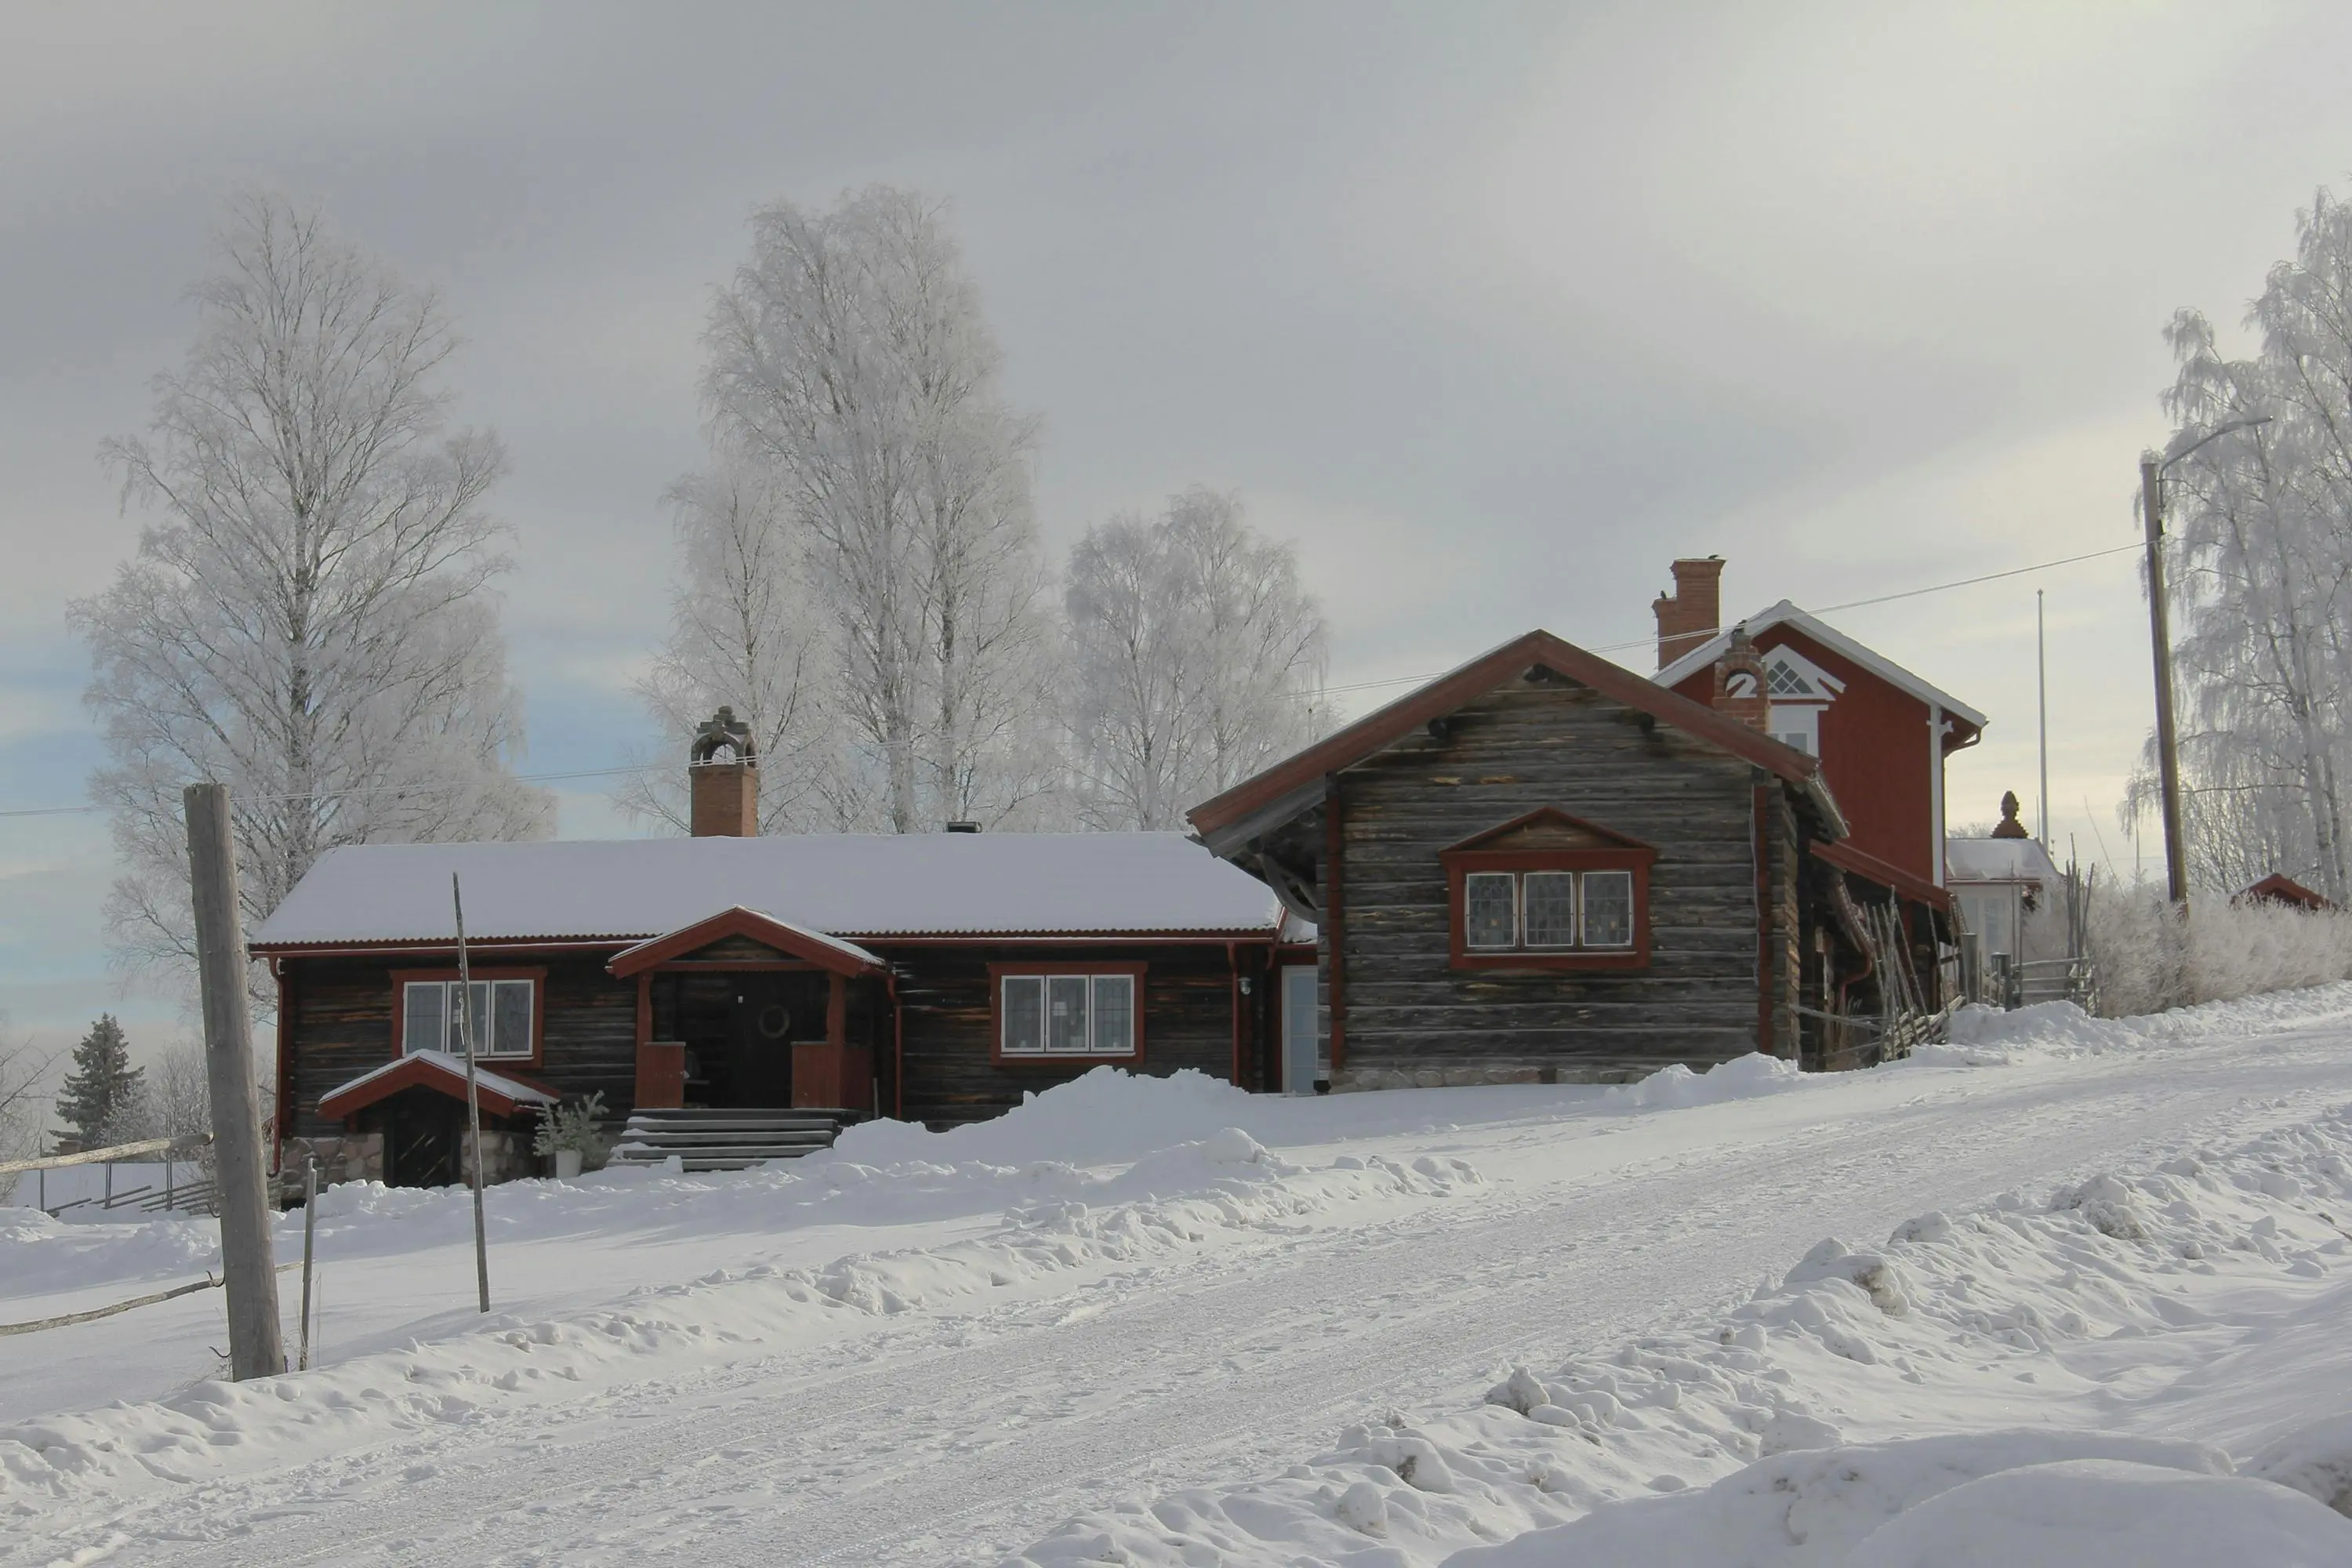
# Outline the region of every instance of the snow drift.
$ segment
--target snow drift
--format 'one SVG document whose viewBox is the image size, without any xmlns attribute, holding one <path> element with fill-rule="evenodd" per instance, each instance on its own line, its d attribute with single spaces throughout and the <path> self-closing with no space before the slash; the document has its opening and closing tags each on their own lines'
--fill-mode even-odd
<svg viewBox="0 0 2352 1568">
<path fill-rule="evenodd" d="M 1421 1422 L 1391 1410 L 1342 1432 L 1334 1447 L 1277 1479 L 1129 1501 L 1080 1517 L 1011 1560 L 1011 1568 L 1115 1560 L 1147 1565 L 1335 1563 L 1507 1565 L 1670 1563 L 1695 1568 L 1961 1568 L 2091 1563 L 2352 1563 L 2352 1521 L 2330 1510 L 2352 1482 L 2352 1426 L 2329 1422 L 2277 1436 L 2239 1474 L 2226 1455 L 2199 1445 L 2046 1429 L 1914 1436 L 1927 1411 L 2077 1410 L 2122 1357 L 2156 1355 L 2177 1335 L 2182 1363 L 2202 1364 L 2208 1287 L 2218 1302 L 2259 1289 L 2265 1319 L 2299 1310 L 2332 1322 L 2352 1258 L 2352 1236 L 2335 1222 L 2352 1197 L 2352 1106 L 2239 1149 L 2188 1152 L 2140 1174 L 2109 1172 L 2047 1192 L 2011 1192 L 1978 1212 L 1916 1215 L 1877 1247 L 1825 1239 L 1742 1306 L 1552 1368 L 1503 1367 L 1483 1406 Z"/>
</svg>

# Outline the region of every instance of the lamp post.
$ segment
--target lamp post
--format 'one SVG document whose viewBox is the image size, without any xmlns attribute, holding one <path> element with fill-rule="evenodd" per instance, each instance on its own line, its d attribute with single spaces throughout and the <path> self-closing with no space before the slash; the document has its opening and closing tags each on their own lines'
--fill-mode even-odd
<svg viewBox="0 0 2352 1568">
<path fill-rule="evenodd" d="M 2189 893 L 2177 745 L 2168 597 L 2161 547 L 2163 532 L 2162 489 L 2164 474 L 2177 463 L 2222 436 L 2271 422 L 2270 416 L 2227 422 L 2161 461 L 2154 453 L 2144 454 L 2141 464 L 2142 496 L 2149 593 L 2160 794 L 2169 901 L 2184 910 Z"/>
</svg>

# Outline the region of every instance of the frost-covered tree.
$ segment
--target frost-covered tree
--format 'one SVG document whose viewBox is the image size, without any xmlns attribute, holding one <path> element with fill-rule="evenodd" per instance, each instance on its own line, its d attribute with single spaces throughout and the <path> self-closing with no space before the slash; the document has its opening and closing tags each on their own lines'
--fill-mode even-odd
<svg viewBox="0 0 2352 1568">
<path fill-rule="evenodd" d="M 182 1039 L 165 1047 L 147 1068 L 140 1069 L 137 1081 L 107 1119 L 103 1131 L 107 1142 L 122 1142 L 159 1137 L 184 1138 L 201 1134 L 210 1131 L 210 1092 L 205 1048 L 201 1040 Z"/>
<path fill-rule="evenodd" d="M 2299 218 L 2296 257 L 2274 267 L 2247 318 L 2261 342 L 2252 358 L 2227 358 L 2210 322 L 2195 310 L 2178 313 L 2168 332 L 2180 368 L 2165 402 L 2179 428 L 2170 449 L 2179 451 L 2231 422 L 2257 421 L 2198 448 L 2171 468 L 2166 508 L 2180 629 L 2175 651 L 2185 718 L 2181 744 L 2193 878 L 2210 887 L 2238 888 L 2274 869 L 2306 878 L 2338 902 L 2352 889 L 2343 781 L 2352 760 L 2352 213 L 2324 192 Z M 2153 803 L 2152 752 L 2126 804 L 2137 810 Z"/>
<path fill-rule="evenodd" d="M 143 1089 L 143 1070 L 130 1066 L 126 1036 L 112 1015 L 101 1015 L 72 1052 L 72 1069 L 64 1081 L 54 1105 L 57 1116 L 86 1146 L 96 1144 L 137 1100 Z"/>
<path fill-rule="evenodd" d="M 50 1103 L 44 1090 L 51 1058 L 36 1051 L 26 1038 L 13 1033 L 0 1034 L 0 1161 L 30 1157 L 40 1143 L 44 1112 Z M 0 1187 L 0 1196 L 5 1196 L 7 1187 Z"/>
<path fill-rule="evenodd" d="M 247 921 L 260 920 L 328 847 L 358 842 L 530 837 L 550 827 L 551 801 L 511 774 L 523 741 L 520 695 L 509 679 L 490 583 L 506 566 L 484 499 L 506 461 L 490 432 L 450 429 L 442 374 L 458 342 L 436 298 L 330 234 L 315 212 L 265 196 L 234 201 L 217 241 L 222 270 L 194 289 L 201 326 L 182 368 L 157 377 L 151 434 L 105 445 L 126 496 L 158 514 L 110 587 L 69 611 L 95 661 L 87 701 L 101 722 L 110 763 L 92 778 L 125 868 L 108 906 L 119 959 L 184 980 L 194 964 L 180 791 L 190 781 L 214 779 L 229 786 Z"/>
<path fill-rule="evenodd" d="M 660 752 L 618 793 L 622 805 L 646 818 L 686 832 L 689 808 L 682 762 L 697 728 L 722 705 L 749 725 L 761 760 L 761 827 L 763 832 L 803 831 L 837 825 L 835 759 L 827 749 L 834 733 L 825 713 L 826 680 L 834 672 L 827 624 L 809 588 L 806 542 L 798 522 L 759 463 L 724 455 L 707 470 L 682 479 L 670 490 L 677 558 L 670 630 L 638 689 L 663 734 Z"/>
<path fill-rule="evenodd" d="M 1079 815 L 1098 828 L 1178 829 L 1185 810 L 1314 740 L 1323 717 L 1319 698 L 1327 660 L 1321 611 L 1303 588 L 1295 551 L 1250 530 L 1236 498 L 1198 487 L 1172 499 L 1159 518 L 1123 517 L 1090 529 L 1073 548 L 1066 574 L 1070 753 Z"/>
<path fill-rule="evenodd" d="M 916 832 L 958 817 L 1007 824 L 1033 812 L 1056 773 L 1045 722 L 1041 571 L 1030 507 L 1028 466 L 1036 424 L 1010 407 L 999 387 L 1000 355 L 939 203 L 906 191 L 874 186 L 820 212 L 781 202 L 754 215 L 752 253 L 718 300 L 709 331 L 705 390 L 716 446 L 761 466 L 804 540 L 811 584 L 829 615 L 830 711 L 846 743 L 834 797 L 844 824 Z"/>
</svg>

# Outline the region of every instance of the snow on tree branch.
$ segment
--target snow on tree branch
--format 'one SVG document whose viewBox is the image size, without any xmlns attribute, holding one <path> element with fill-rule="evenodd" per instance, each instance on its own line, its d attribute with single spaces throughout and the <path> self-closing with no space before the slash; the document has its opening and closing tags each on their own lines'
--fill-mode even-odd
<svg viewBox="0 0 2352 1568">
<path fill-rule="evenodd" d="M 1089 530 L 1070 552 L 1066 605 L 1070 664 L 1068 724 L 1079 814 L 1097 828 L 1181 829 L 1184 811 L 1314 740 L 1324 717 L 1318 700 L 1328 665 L 1320 608 L 1303 588 L 1294 550 L 1261 538 L 1245 524 L 1238 499 L 1197 487 L 1171 499 L 1160 518 L 1121 517 Z"/>
<path fill-rule="evenodd" d="M 149 436 L 107 442 L 101 457 L 121 477 L 124 499 L 157 514 L 110 587 L 69 607 L 96 668 L 85 699 L 102 724 L 110 762 L 91 779 L 126 868 L 108 905 L 118 960 L 183 981 L 194 962 L 179 792 L 190 780 L 216 779 L 230 787 L 247 922 L 260 920 L 327 848 L 357 842 L 532 837 L 551 826 L 551 801 L 512 777 L 524 731 L 489 584 L 508 566 L 485 502 L 507 459 L 491 432 L 450 428 L 442 374 L 459 342 L 436 298 L 331 235 L 315 211 L 262 195 L 233 201 L 217 241 L 223 270 L 194 289 L 201 326 L 183 367 L 158 376 Z"/>
</svg>

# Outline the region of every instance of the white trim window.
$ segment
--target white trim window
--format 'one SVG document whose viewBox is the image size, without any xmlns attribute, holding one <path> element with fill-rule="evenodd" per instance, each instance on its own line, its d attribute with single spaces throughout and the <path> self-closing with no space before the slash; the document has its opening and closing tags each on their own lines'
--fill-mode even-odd
<svg viewBox="0 0 2352 1568">
<path fill-rule="evenodd" d="M 528 978 L 472 981 L 468 1018 L 478 1058 L 529 1058 L 533 1054 L 535 984 Z M 456 1018 L 457 981 L 410 981 L 404 983 L 402 1041 L 404 1055 L 427 1049 L 463 1055 Z"/>
<path fill-rule="evenodd" d="M 1132 973 L 1005 974 L 1000 976 L 1000 1048 L 1003 1056 L 1024 1058 L 1131 1058 L 1137 1055 L 1137 976 Z"/>
<path fill-rule="evenodd" d="M 1635 945 L 1633 873 L 1628 869 L 1471 871 L 1463 878 L 1464 946 L 1473 952 L 1563 952 L 1630 949 Z"/>
<path fill-rule="evenodd" d="M 1629 870 L 1596 870 L 1580 873 L 1581 945 L 1591 949 L 1623 949 L 1634 946 L 1634 896 L 1633 873 Z"/>
<path fill-rule="evenodd" d="M 1766 656 L 1766 690 L 1769 702 L 1768 726 L 1772 738 L 1791 748 L 1817 756 L 1821 754 L 1820 721 L 1822 711 L 1842 694 L 1845 684 L 1790 647 L 1773 647 Z"/>
<path fill-rule="evenodd" d="M 1482 951 L 1507 950 L 1518 946 L 1515 873 L 1507 872 L 1468 872 L 1465 878 L 1465 938 L 1467 948 Z"/>
</svg>

